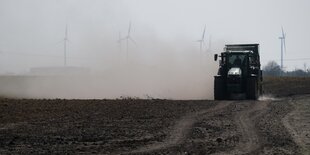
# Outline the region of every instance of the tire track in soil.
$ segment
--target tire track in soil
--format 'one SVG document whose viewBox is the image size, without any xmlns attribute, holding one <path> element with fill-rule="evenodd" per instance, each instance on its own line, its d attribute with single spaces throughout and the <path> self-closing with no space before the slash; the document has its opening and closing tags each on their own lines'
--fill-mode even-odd
<svg viewBox="0 0 310 155">
<path fill-rule="evenodd" d="M 213 107 L 203 110 L 193 113 L 191 113 L 183 117 L 178 121 L 170 132 L 169 137 L 163 142 L 151 144 L 130 152 L 128 153 L 121 153 L 124 154 L 137 154 L 148 153 L 150 152 L 164 149 L 178 145 L 185 141 L 185 138 L 186 140 L 188 134 L 192 128 L 195 123 L 197 122 L 200 115 L 209 116 L 215 113 L 220 111 L 230 105 L 233 102 L 226 101 L 228 102 L 221 102 L 216 105 Z"/>
<path fill-rule="evenodd" d="M 246 101 L 249 102 L 255 102 L 253 103 L 248 103 L 244 102 L 244 104 L 253 104 L 253 105 L 246 109 L 242 111 L 237 113 L 237 115 L 233 118 L 236 123 L 238 129 L 241 133 L 242 136 L 240 141 L 234 149 L 227 152 L 223 152 L 215 153 L 216 155 L 220 155 L 241 154 L 248 154 L 257 149 L 261 146 L 260 142 L 259 141 L 259 137 L 257 133 L 256 132 L 255 125 L 253 120 L 267 111 L 268 103 L 270 103 L 271 102 L 262 101 L 264 102 L 258 101 Z"/>
<path fill-rule="evenodd" d="M 310 120 L 310 106 L 309 104 L 310 98 L 309 94 L 308 96 L 304 96 L 291 99 L 291 100 L 288 102 L 294 106 L 294 110 L 292 111 L 283 118 L 282 121 L 283 124 L 289 132 L 296 144 L 300 146 L 303 154 L 309 154 L 310 152 Z"/>
</svg>

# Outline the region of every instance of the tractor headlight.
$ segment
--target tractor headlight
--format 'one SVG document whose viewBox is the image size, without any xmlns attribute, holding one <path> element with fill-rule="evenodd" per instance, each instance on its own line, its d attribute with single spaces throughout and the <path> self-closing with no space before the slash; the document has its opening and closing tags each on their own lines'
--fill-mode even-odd
<svg viewBox="0 0 310 155">
<path fill-rule="evenodd" d="M 241 69 L 237 67 L 235 67 L 231 68 L 228 72 L 228 76 L 241 76 L 242 74 L 242 73 Z"/>
</svg>

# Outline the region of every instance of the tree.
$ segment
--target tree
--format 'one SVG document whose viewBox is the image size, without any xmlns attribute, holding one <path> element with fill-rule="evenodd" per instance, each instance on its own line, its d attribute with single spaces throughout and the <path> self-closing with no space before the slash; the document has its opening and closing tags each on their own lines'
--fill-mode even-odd
<svg viewBox="0 0 310 155">
<path fill-rule="evenodd" d="M 278 64 L 274 61 L 269 61 L 271 62 L 268 62 L 266 66 L 264 66 L 263 70 L 264 74 L 262 75 L 273 76 L 280 76 L 283 72 L 281 69 L 280 65 Z"/>
<path fill-rule="evenodd" d="M 290 72 L 291 75 L 297 77 L 303 77 L 307 76 L 307 72 L 303 71 L 305 70 L 299 69 L 295 69 L 295 70 Z"/>
</svg>

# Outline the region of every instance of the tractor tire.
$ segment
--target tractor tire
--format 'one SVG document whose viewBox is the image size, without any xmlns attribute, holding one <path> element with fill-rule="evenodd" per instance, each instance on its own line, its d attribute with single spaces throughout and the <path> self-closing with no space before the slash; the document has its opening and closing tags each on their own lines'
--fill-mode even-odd
<svg viewBox="0 0 310 155">
<path fill-rule="evenodd" d="M 225 92 L 226 92 L 225 89 L 225 80 L 221 77 L 215 77 L 214 82 L 214 99 L 217 100 L 222 100 L 226 99 Z"/>
<path fill-rule="evenodd" d="M 258 81 L 256 77 L 250 77 L 249 79 L 248 77 L 247 84 L 247 99 L 253 100 L 257 100 L 259 96 L 259 90 Z"/>
</svg>

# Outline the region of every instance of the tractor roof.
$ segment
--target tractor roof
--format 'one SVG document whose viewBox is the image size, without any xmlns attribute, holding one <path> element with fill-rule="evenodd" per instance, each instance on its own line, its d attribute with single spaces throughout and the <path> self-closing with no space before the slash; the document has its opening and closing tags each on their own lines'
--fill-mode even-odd
<svg viewBox="0 0 310 155">
<path fill-rule="evenodd" d="M 225 48 L 226 51 L 253 51 L 253 52 L 258 54 L 259 46 L 259 44 L 232 44 L 230 45 L 226 45 Z"/>
</svg>

